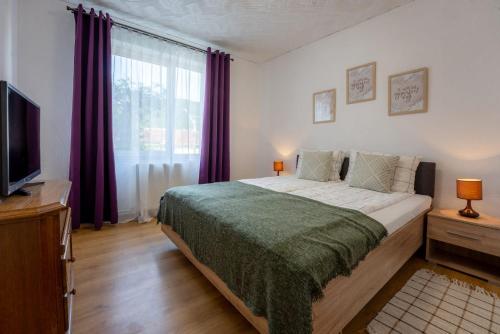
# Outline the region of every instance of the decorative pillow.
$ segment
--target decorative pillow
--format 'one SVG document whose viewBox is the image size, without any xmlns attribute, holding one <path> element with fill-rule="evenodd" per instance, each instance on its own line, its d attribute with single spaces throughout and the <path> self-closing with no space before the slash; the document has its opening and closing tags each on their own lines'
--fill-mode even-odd
<svg viewBox="0 0 500 334">
<path fill-rule="evenodd" d="M 415 194 L 415 177 L 417 168 L 423 157 L 415 156 L 400 156 L 400 158 L 396 169 L 394 178 L 394 182 L 391 189 L 392 192 L 406 192 L 411 194 Z"/>
<path fill-rule="evenodd" d="M 299 164 L 297 171 L 297 178 L 319 181 L 324 182 L 328 180 L 330 174 L 332 155 L 332 153 L 328 151 L 310 151 L 302 150 L 299 155 L 300 159 Z"/>
<path fill-rule="evenodd" d="M 299 155 L 296 168 L 296 175 L 300 175 L 299 174 L 302 168 L 302 166 L 303 152 L 307 151 L 314 152 L 316 151 L 302 149 L 299 151 Z"/>
<path fill-rule="evenodd" d="M 358 151 L 354 150 L 350 150 L 346 155 L 348 154 L 349 156 L 349 165 L 347 174 L 345 178 L 346 183 L 350 183 L 352 173 L 355 162 L 357 155 Z M 369 153 L 367 152 L 360 152 L 363 153 Z"/>
<path fill-rule="evenodd" d="M 394 178 L 394 182 L 391 188 L 391 192 L 407 192 L 413 194 L 415 194 L 414 186 L 416 170 L 418 166 L 422 159 L 422 157 L 418 156 L 400 156 L 396 170 Z M 349 183 L 352 172 L 352 168 L 355 163 L 357 153 L 374 154 L 378 155 L 393 156 L 389 154 L 385 154 L 376 152 L 371 153 L 362 151 L 350 150 L 349 155 L 349 167 L 348 172 L 346 176 L 345 181 Z"/>
<path fill-rule="evenodd" d="M 391 189 L 393 182 L 396 168 L 399 160 L 399 156 L 379 155 L 361 153 L 357 152 L 349 184 L 350 186 L 388 193 Z"/>
<path fill-rule="evenodd" d="M 340 174 L 342 166 L 345 156 L 345 152 L 339 150 L 331 151 L 320 151 L 306 150 L 302 149 L 299 153 L 299 156 L 297 164 L 297 176 L 302 166 L 302 152 L 306 151 L 313 152 L 331 152 L 332 156 L 331 165 L 330 170 L 329 181 L 340 181 Z"/>
<path fill-rule="evenodd" d="M 345 155 L 343 151 L 337 151 L 332 151 L 332 157 L 330 173 L 329 180 L 332 181 L 339 181 L 340 179 L 340 173 Z"/>
</svg>

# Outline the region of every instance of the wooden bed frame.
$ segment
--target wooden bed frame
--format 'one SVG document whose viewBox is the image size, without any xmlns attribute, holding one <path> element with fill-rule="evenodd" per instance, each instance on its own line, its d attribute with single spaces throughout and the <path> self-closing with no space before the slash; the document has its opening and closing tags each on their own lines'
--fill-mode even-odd
<svg viewBox="0 0 500 334">
<path fill-rule="evenodd" d="M 313 304 L 313 333 L 339 333 L 362 309 L 423 244 L 423 237 L 424 221 L 426 217 L 426 211 L 383 240 L 379 246 L 368 254 L 366 258 L 362 261 L 349 277 L 338 277 L 332 280 L 324 290 L 324 297 Z M 246 306 L 242 300 L 236 296 L 216 274 L 209 268 L 196 259 L 187 245 L 175 231 L 168 225 L 161 224 L 161 229 L 179 249 L 224 296 L 261 334 L 268 333 L 268 321 L 263 317 L 257 317 Z"/>
<path fill-rule="evenodd" d="M 352 273 L 349 277 L 340 276 L 329 282 L 324 290 L 324 297 L 312 305 L 313 319 L 313 334 L 339 333 L 363 308 L 424 243 L 424 229 L 427 214 L 431 208 L 418 216 L 384 239 L 378 247 L 371 251 Z M 262 334 L 268 334 L 268 323 L 266 318 L 255 316 L 240 298 L 236 296 L 214 272 L 195 258 L 188 246 L 176 232 L 168 225 L 161 224 L 161 229 L 178 248 L 247 320 Z M 415 184 L 416 193 L 434 197 L 435 172 L 436 164 L 431 162 L 421 162 L 416 171 Z M 341 172 L 341 180 L 345 178 L 348 169 L 349 159 L 345 157 Z"/>
</svg>

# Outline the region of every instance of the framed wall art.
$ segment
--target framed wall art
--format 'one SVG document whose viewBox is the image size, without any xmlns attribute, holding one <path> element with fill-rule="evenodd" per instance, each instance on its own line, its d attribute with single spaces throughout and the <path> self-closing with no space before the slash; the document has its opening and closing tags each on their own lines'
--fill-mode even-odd
<svg viewBox="0 0 500 334">
<path fill-rule="evenodd" d="M 389 94 L 388 98 L 389 108 L 388 112 L 390 116 L 420 113 L 424 113 L 428 111 L 428 68 L 421 68 L 414 70 L 405 72 L 389 76 L 388 82 L 389 86 Z"/>
<path fill-rule="evenodd" d="M 335 122 L 336 110 L 336 89 L 331 89 L 329 90 L 322 91 L 313 94 L 313 123 L 315 124 L 320 123 Z"/>
<path fill-rule="evenodd" d="M 352 68 L 346 70 L 346 90 L 347 94 L 345 103 L 350 104 L 369 101 L 376 99 L 376 62 L 372 62 L 367 64 L 362 65 Z"/>
</svg>

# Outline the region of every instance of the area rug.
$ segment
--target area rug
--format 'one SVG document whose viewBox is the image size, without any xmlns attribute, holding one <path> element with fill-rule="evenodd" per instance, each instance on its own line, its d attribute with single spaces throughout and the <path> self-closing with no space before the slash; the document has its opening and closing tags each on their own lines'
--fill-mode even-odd
<svg viewBox="0 0 500 334">
<path fill-rule="evenodd" d="M 386 304 L 382 310 L 370 323 L 367 329 L 370 334 L 401 333 L 430 333 L 435 334 L 457 333 L 488 334 L 492 333 L 500 334 L 500 300 L 498 296 L 483 289 L 458 280 L 453 280 L 429 270 L 421 269 L 414 274 L 400 291 Z"/>
</svg>

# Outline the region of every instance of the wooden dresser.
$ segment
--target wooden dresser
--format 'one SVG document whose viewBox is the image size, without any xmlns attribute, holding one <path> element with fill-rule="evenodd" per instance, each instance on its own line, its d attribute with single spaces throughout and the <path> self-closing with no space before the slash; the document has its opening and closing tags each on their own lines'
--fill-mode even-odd
<svg viewBox="0 0 500 334">
<path fill-rule="evenodd" d="M 12 196 L 8 198 L 1 198 L 0 209 L 0 333 L 63 333 L 70 332 L 72 300 L 75 293 L 71 267 L 73 261 L 71 239 L 71 211 L 67 204 L 71 183 L 67 181 L 49 181 L 44 184 L 25 188 L 33 192 L 31 196 Z"/>
</svg>

